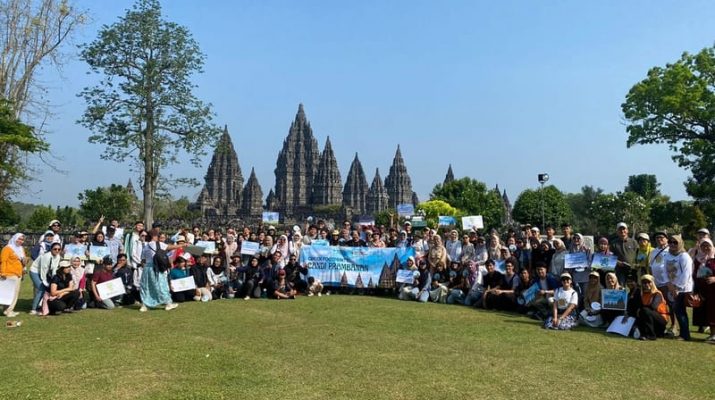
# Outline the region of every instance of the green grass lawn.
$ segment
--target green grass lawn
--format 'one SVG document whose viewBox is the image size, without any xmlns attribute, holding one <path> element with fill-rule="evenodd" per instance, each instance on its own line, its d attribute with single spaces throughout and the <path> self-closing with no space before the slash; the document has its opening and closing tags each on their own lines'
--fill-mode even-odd
<svg viewBox="0 0 715 400">
<path fill-rule="evenodd" d="M 86 310 L 76 314 L 42 318 L 21 314 L 22 326 L 15 329 L 0 328 L 0 340 L 5 349 L 0 366 L 0 399 L 322 399 L 345 398 L 355 399 L 592 398 L 623 399 L 706 399 L 715 397 L 715 347 L 702 342 L 703 335 L 696 335 L 697 341 L 687 343 L 668 340 L 641 342 L 583 328 L 568 332 L 546 331 L 536 322 L 521 316 L 470 309 L 465 307 L 400 301 L 380 297 L 335 295 L 284 301 L 262 300 L 220 300 L 215 302 L 183 304 L 174 311 L 154 310 L 140 314 L 135 307 L 112 310 Z M 30 282 L 26 279 L 19 310 L 29 310 Z"/>
</svg>

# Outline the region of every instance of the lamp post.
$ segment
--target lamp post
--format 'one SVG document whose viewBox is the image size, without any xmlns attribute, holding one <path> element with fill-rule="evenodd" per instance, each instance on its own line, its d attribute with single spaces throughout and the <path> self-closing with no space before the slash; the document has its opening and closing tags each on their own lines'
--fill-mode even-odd
<svg viewBox="0 0 715 400">
<path fill-rule="evenodd" d="M 541 208 L 542 224 L 541 229 L 545 229 L 545 223 L 544 194 L 543 190 L 544 188 L 544 184 L 549 180 L 549 176 L 548 173 L 543 173 L 537 175 L 538 180 L 541 185 L 541 191 L 540 189 L 541 195 Z"/>
</svg>

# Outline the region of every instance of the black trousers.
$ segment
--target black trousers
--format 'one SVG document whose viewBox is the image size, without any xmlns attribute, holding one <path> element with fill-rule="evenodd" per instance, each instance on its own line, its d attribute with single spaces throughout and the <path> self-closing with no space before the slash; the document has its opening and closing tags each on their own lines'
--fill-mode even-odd
<svg viewBox="0 0 715 400">
<path fill-rule="evenodd" d="M 657 337 L 663 337 L 666 324 L 665 318 L 651 308 L 644 307 L 639 309 L 639 315 L 636 321 L 639 330 L 642 337 L 652 338 Z"/>
<path fill-rule="evenodd" d="M 48 306 L 51 313 L 54 314 L 62 311 L 69 308 L 73 308 L 75 304 L 79 298 L 79 291 L 75 290 L 57 299 L 48 302 Z"/>
</svg>

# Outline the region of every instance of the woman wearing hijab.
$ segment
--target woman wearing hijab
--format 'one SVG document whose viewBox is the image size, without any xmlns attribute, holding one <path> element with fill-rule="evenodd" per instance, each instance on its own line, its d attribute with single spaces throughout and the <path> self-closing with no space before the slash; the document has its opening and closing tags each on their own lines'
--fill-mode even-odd
<svg viewBox="0 0 715 400">
<path fill-rule="evenodd" d="M 554 276 L 561 276 L 565 269 L 565 262 L 566 254 L 568 254 L 567 250 L 563 242 L 559 239 L 553 239 L 552 243 L 554 251 L 551 261 L 549 272 Z"/>
<path fill-rule="evenodd" d="M 613 272 L 608 272 L 605 276 L 605 282 L 604 289 L 615 290 L 625 290 L 620 284 L 617 278 L 617 275 Z M 623 315 L 623 312 L 618 310 L 607 310 L 603 309 L 600 313 L 606 325 L 610 325 L 611 322 L 617 317 Z"/>
<path fill-rule="evenodd" d="M 50 289 L 49 281 L 59 267 L 61 246 L 59 243 L 53 243 L 46 253 L 34 260 L 30 267 L 30 275 L 35 291 L 30 313 L 32 315 L 38 315 L 37 310 L 43 297 L 45 292 Z"/>
<path fill-rule="evenodd" d="M 693 277 L 695 278 L 694 287 L 695 291 L 699 294 L 703 300 L 703 303 L 707 303 L 708 299 L 702 284 L 698 280 L 700 268 L 707 268 L 706 264 L 708 260 L 715 258 L 715 248 L 711 239 L 706 237 L 700 240 L 697 251 L 693 253 L 696 255 L 693 259 Z M 706 304 L 702 304 L 701 306 L 693 309 L 692 313 L 693 321 L 693 326 L 698 326 L 698 333 L 703 333 L 705 327 L 709 325 L 707 315 Z M 714 299 L 710 301 L 715 301 Z"/>
<path fill-rule="evenodd" d="M 689 341 L 691 339 L 689 328 L 689 319 L 687 313 L 685 301 L 685 296 L 693 291 L 693 281 L 692 276 L 693 266 L 693 262 L 689 254 L 685 251 L 683 241 L 681 235 L 670 235 L 668 238 L 668 251 L 664 256 L 665 269 L 667 274 L 668 280 L 667 287 L 668 293 L 665 294 L 668 304 L 672 306 L 680 329 L 679 340 Z"/>
<path fill-rule="evenodd" d="M 699 293 L 704 296 L 704 301 L 700 308 L 705 310 L 705 320 L 710 328 L 710 336 L 706 339 L 706 343 L 715 344 L 715 258 L 711 258 L 703 265 L 701 265 L 696 276 L 695 284 Z"/>
<path fill-rule="evenodd" d="M 662 293 L 657 289 L 654 277 L 650 274 L 646 274 L 641 277 L 640 300 L 636 296 L 636 301 L 629 302 L 629 310 L 628 314 L 635 317 L 637 326 L 641 335 L 639 340 L 656 340 L 657 337 L 663 337 L 668 317 L 668 313 L 666 303 Z"/>
<path fill-rule="evenodd" d="M 581 321 L 586 325 L 593 327 L 599 327 L 603 324 L 603 320 L 600 315 L 601 310 L 599 306 L 597 309 L 592 307 L 592 303 L 598 303 L 600 306 L 601 300 L 601 293 L 602 287 L 600 283 L 600 274 L 596 271 L 594 271 L 589 273 L 589 281 L 584 291 L 583 302 L 584 309 L 581 314 Z"/>
<path fill-rule="evenodd" d="M 434 271 L 438 264 L 447 265 L 447 253 L 446 249 L 442 243 L 442 238 L 438 235 L 434 235 L 428 251 L 428 266 L 430 271 Z"/>
<path fill-rule="evenodd" d="M 211 266 L 207 271 L 207 279 L 211 289 L 212 299 L 216 300 L 220 299 L 225 296 L 227 279 L 225 273 L 225 267 L 223 258 L 220 256 L 215 256 Z"/>
<path fill-rule="evenodd" d="M 20 293 L 20 285 L 24 270 L 24 265 L 26 258 L 23 246 L 25 238 L 24 234 L 17 233 L 12 236 L 10 240 L 0 253 L 0 277 L 14 283 L 14 292 L 12 302 L 8 305 L 2 313 L 9 318 L 17 317 L 18 313 L 13 311 Z"/>
<path fill-rule="evenodd" d="M 282 269 L 288 261 L 289 253 L 289 245 L 288 240 L 286 235 L 280 235 L 277 241 L 272 247 L 270 253 L 272 255 L 279 251 L 281 255 L 281 259 L 277 262 Z"/>
</svg>

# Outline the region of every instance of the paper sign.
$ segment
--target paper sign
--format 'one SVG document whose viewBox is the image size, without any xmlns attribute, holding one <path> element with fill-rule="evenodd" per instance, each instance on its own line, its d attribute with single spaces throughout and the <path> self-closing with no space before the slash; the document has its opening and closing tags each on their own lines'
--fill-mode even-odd
<svg viewBox="0 0 715 400">
<path fill-rule="evenodd" d="M 85 253 L 87 249 L 87 245 L 75 244 L 66 244 L 64 250 L 64 259 L 71 259 L 75 257 L 79 257 L 81 259 L 85 261 L 86 257 Z"/>
<path fill-rule="evenodd" d="M 204 253 L 214 253 L 216 250 L 216 242 L 212 241 L 197 241 L 195 245 L 195 246 L 204 248 Z"/>
<path fill-rule="evenodd" d="M 506 272 L 505 264 L 505 260 L 494 260 L 495 264 L 495 269 L 503 274 L 507 273 Z"/>
<path fill-rule="evenodd" d="M 616 310 L 625 311 L 627 304 L 627 293 L 625 290 L 613 289 L 601 289 L 602 299 L 601 303 L 603 309 L 610 310 Z"/>
<path fill-rule="evenodd" d="M 582 252 L 578 252 L 576 253 L 572 253 L 566 254 L 565 259 L 565 269 L 584 269 L 589 267 L 588 253 Z"/>
<path fill-rule="evenodd" d="M 398 205 L 397 206 L 397 210 L 398 216 L 406 216 L 406 217 L 414 215 L 414 205 L 410 204 L 400 204 Z"/>
<path fill-rule="evenodd" d="M 633 326 L 635 322 L 635 318 L 631 317 L 625 317 L 625 321 L 623 316 L 619 316 L 614 319 L 610 325 L 607 330 L 608 333 L 616 333 L 623 336 L 628 337 Z"/>
<path fill-rule="evenodd" d="M 595 269 L 614 270 L 618 261 L 617 256 L 613 255 L 609 256 L 597 253 L 598 254 L 594 254 L 593 259 L 591 264 L 591 268 Z"/>
<path fill-rule="evenodd" d="M 258 252 L 260 245 L 258 242 L 244 241 L 241 244 L 241 254 L 248 255 L 254 255 Z"/>
<path fill-rule="evenodd" d="M 125 294 L 125 288 L 123 282 L 121 278 L 115 278 L 115 279 L 105 282 L 96 285 L 99 296 L 103 299 L 110 299 L 115 297 L 120 296 Z"/>
<path fill-rule="evenodd" d="M 179 279 L 175 279 L 170 281 L 171 290 L 174 292 L 181 292 L 193 289 L 196 289 L 195 281 L 193 276 L 187 276 L 189 277 Z"/>
<path fill-rule="evenodd" d="M 262 219 L 263 223 L 278 223 L 279 221 L 279 213 L 277 212 L 263 212 L 262 215 Z"/>
<path fill-rule="evenodd" d="M 540 289 L 538 284 L 536 283 L 530 287 L 522 292 L 521 297 L 523 300 L 523 305 L 527 305 L 531 303 L 535 298 L 537 294 Z"/>
<path fill-rule="evenodd" d="M 90 244 L 89 249 L 90 259 L 97 261 L 101 261 L 105 256 L 109 256 L 110 255 L 110 251 L 109 247 L 105 246 L 91 246 Z"/>
<path fill-rule="evenodd" d="M 410 270 L 398 270 L 397 272 L 396 279 L 396 283 L 401 283 L 412 284 L 414 280 L 414 271 Z"/>
<path fill-rule="evenodd" d="M 21 284 L 19 279 L 0 279 L 0 305 L 10 305 L 14 300 L 17 285 Z"/>
<path fill-rule="evenodd" d="M 438 225 L 441 226 L 452 226 L 456 225 L 456 219 L 452 216 L 438 216 Z"/>
<path fill-rule="evenodd" d="M 478 229 L 483 229 L 484 225 L 483 224 L 483 217 L 481 216 L 465 216 L 467 217 L 462 217 L 462 220 L 463 230 Z"/>
</svg>

